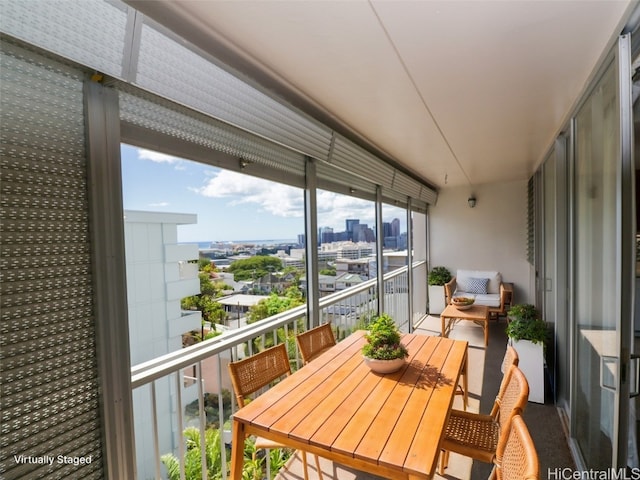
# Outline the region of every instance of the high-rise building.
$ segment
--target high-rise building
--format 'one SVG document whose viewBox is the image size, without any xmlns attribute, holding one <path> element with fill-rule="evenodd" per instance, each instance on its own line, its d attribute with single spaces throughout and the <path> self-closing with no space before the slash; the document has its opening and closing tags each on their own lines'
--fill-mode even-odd
<svg viewBox="0 0 640 480">
<path fill-rule="evenodd" d="M 354 238 L 353 237 L 354 231 L 360 223 L 359 219 L 346 219 L 346 231 L 348 235 L 348 238 L 353 240 Z"/>
<path fill-rule="evenodd" d="M 398 218 L 394 218 L 391 223 L 391 236 L 399 237 L 400 233 L 400 222 Z"/>
<path fill-rule="evenodd" d="M 384 238 L 388 237 L 395 236 L 392 232 L 392 224 L 388 222 L 383 222 L 383 236 Z"/>
<path fill-rule="evenodd" d="M 333 228 L 329 227 L 321 227 L 319 230 L 319 240 L 320 244 L 328 243 L 332 243 L 334 240 L 334 233 Z"/>
</svg>

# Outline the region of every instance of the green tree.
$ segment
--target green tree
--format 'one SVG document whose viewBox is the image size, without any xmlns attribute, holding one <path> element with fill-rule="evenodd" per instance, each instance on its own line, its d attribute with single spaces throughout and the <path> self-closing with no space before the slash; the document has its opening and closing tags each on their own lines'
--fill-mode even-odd
<svg viewBox="0 0 640 480">
<path fill-rule="evenodd" d="M 202 271 L 206 269 L 210 269 L 213 271 L 215 270 L 215 266 L 211 260 L 207 257 L 200 257 L 198 260 L 199 270 Z"/>
<path fill-rule="evenodd" d="M 236 281 L 255 279 L 259 278 L 273 271 L 278 271 L 282 269 L 282 261 L 276 257 L 266 256 L 254 256 L 246 259 L 237 260 L 231 263 L 227 270 L 233 274 Z"/>
<path fill-rule="evenodd" d="M 212 283 L 210 274 L 206 272 L 201 271 L 199 274 L 200 286 L 200 295 L 216 296 L 216 288 L 213 281 Z"/>
<path fill-rule="evenodd" d="M 227 316 L 227 312 L 225 312 L 224 307 L 212 297 L 207 295 L 203 295 L 200 299 L 200 309 L 202 312 L 203 320 L 206 321 L 213 323 L 223 323 Z"/>
<path fill-rule="evenodd" d="M 207 321 L 212 323 L 223 323 L 226 317 L 226 313 L 222 305 L 214 300 L 222 295 L 224 290 L 232 289 L 231 287 L 221 282 L 215 282 L 211 279 L 215 268 L 210 262 L 203 266 L 199 274 L 200 288 L 200 294 L 181 299 L 181 308 L 187 310 L 200 310 L 202 313 L 203 321 Z M 205 262 L 200 262 L 201 267 Z"/>
<path fill-rule="evenodd" d="M 328 268 L 321 269 L 319 272 L 319 274 L 323 275 L 336 276 L 337 272 L 335 267 L 326 267 Z"/>
<path fill-rule="evenodd" d="M 268 298 L 262 300 L 250 308 L 247 321 L 250 324 L 285 311 L 300 305 L 304 304 L 304 300 L 300 291 L 297 287 L 293 286 L 287 289 L 284 296 L 280 296 L 273 292 Z"/>
</svg>

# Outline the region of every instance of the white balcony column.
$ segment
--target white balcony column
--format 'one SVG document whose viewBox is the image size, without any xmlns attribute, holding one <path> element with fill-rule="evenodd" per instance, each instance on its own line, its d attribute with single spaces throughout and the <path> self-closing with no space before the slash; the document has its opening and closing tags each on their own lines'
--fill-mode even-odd
<svg viewBox="0 0 640 480">
<path fill-rule="evenodd" d="M 407 231 L 407 264 L 408 268 L 407 275 L 407 303 L 408 307 L 407 311 L 408 317 L 409 333 L 413 333 L 413 315 L 414 311 L 413 304 L 413 291 L 414 287 L 413 278 L 413 236 L 412 213 L 412 200 L 410 196 L 407 201 L 406 219 Z"/>
<path fill-rule="evenodd" d="M 320 322 L 319 292 L 318 245 L 317 200 L 317 178 L 315 160 L 307 156 L 306 163 L 306 179 L 304 195 L 305 197 L 305 263 L 307 282 L 307 316 L 308 328 L 318 326 Z"/>
<path fill-rule="evenodd" d="M 124 229 L 122 218 L 122 208 L 120 149 L 120 126 L 117 91 L 88 80 L 85 85 L 86 123 L 88 143 L 88 164 L 92 257 L 94 272 L 96 307 L 95 313 L 98 368 L 102 394 L 102 423 L 104 435 L 104 465 L 109 479 L 133 478 L 135 470 L 135 447 L 133 427 L 133 409 L 131 388 L 126 279 Z"/>
<path fill-rule="evenodd" d="M 378 315 L 384 314 L 384 294 L 385 290 L 384 285 L 383 256 L 383 242 L 384 234 L 382 214 L 382 189 L 380 185 L 376 185 L 375 215 L 376 221 L 376 255 L 377 259 L 376 263 L 377 267 L 377 289 L 378 287 L 377 303 Z"/>
</svg>

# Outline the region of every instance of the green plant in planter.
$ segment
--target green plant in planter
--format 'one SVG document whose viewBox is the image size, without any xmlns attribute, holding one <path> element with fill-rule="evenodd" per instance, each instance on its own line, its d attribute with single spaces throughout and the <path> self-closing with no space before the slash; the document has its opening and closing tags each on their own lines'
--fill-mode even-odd
<svg viewBox="0 0 640 480">
<path fill-rule="evenodd" d="M 528 304 L 523 304 L 519 305 L 514 305 L 507 313 L 510 319 L 506 329 L 507 336 L 514 341 L 527 340 L 535 344 L 543 343 L 547 340 L 549 333 L 547 323 L 543 320 L 539 318 L 539 314 L 535 306 Z"/>
<path fill-rule="evenodd" d="M 452 277 L 450 271 L 445 267 L 441 266 L 437 266 L 430 271 L 428 275 L 428 285 L 435 286 L 442 286 L 451 281 Z"/>
<path fill-rule="evenodd" d="M 539 313 L 535 306 L 531 304 L 516 304 L 511 307 L 507 312 L 508 317 L 512 319 L 529 320 L 533 320 L 539 318 Z"/>
<path fill-rule="evenodd" d="M 387 314 L 382 314 L 369 324 L 369 333 L 365 336 L 367 343 L 362 349 L 362 354 L 366 357 L 373 359 L 384 360 L 390 360 L 400 358 L 405 358 L 409 355 L 406 347 L 400 342 L 401 334 L 392 318 Z"/>
</svg>

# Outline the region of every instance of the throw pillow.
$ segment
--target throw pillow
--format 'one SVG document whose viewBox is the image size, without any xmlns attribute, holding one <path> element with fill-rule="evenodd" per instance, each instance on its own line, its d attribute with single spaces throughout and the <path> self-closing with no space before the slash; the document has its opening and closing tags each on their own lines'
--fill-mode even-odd
<svg viewBox="0 0 640 480">
<path fill-rule="evenodd" d="M 488 278 L 474 278 L 472 277 L 468 279 L 467 286 L 467 292 L 475 294 L 487 294 L 487 287 L 489 280 Z"/>
</svg>

